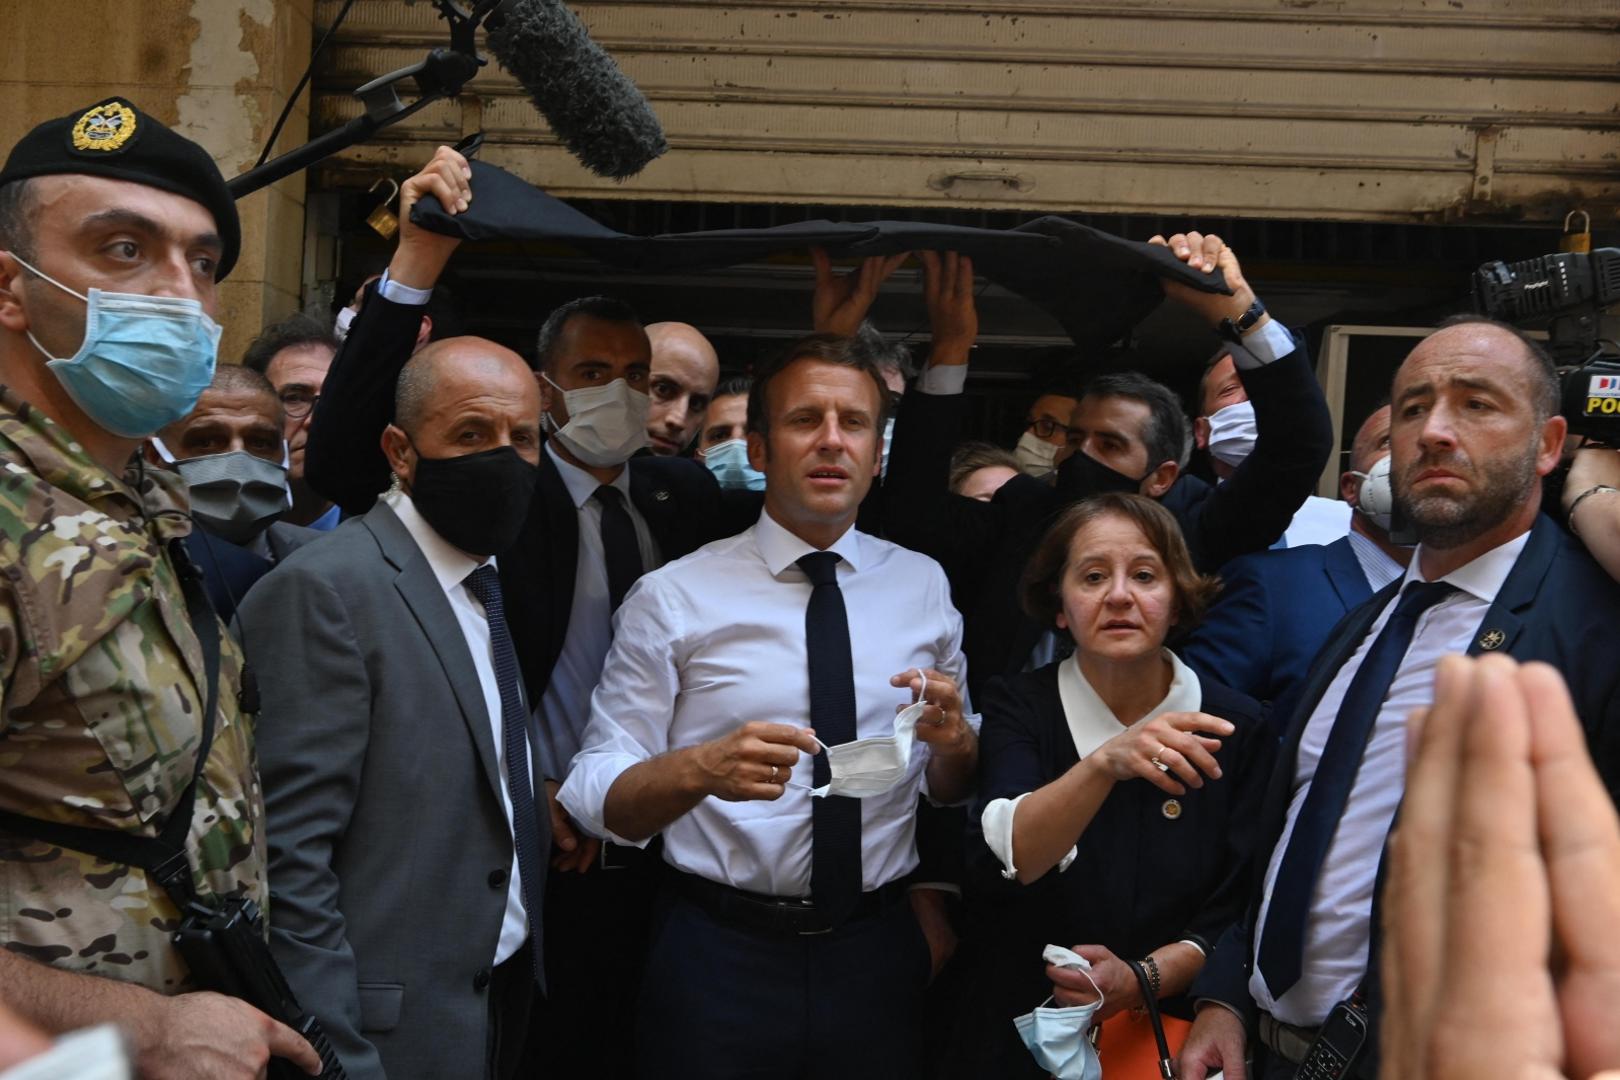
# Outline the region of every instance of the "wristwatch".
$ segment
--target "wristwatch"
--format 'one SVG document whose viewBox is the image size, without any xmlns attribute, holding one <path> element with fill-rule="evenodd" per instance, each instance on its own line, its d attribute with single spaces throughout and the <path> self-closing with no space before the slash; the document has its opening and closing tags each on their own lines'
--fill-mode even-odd
<svg viewBox="0 0 1620 1080">
<path fill-rule="evenodd" d="M 1266 314 L 1266 307 L 1257 297 L 1251 306 L 1236 320 L 1226 317 L 1221 320 L 1216 330 L 1220 337 L 1235 344 L 1241 344 L 1243 335 L 1253 328 L 1258 321 Z"/>
</svg>

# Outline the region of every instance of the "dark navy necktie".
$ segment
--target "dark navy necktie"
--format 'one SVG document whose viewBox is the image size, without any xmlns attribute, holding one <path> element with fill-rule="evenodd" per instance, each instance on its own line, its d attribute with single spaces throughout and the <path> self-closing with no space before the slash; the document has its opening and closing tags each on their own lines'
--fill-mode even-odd
<svg viewBox="0 0 1620 1080">
<path fill-rule="evenodd" d="M 540 847 L 536 802 L 531 783 L 527 752 L 527 717 L 519 682 L 519 670 L 515 651 L 504 616 L 504 607 L 497 571 L 486 563 L 463 580 L 468 590 L 483 606 L 490 633 L 494 669 L 501 702 L 505 781 L 512 808 L 512 824 L 523 900 L 528 916 L 536 982 L 543 985 L 543 962 L 540 882 L 544 881 L 544 854 Z"/>
<path fill-rule="evenodd" d="M 806 612 L 806 632 L 811 724 L 821 741 L 829 746 L 856 739 L 856 702 L 847 614 L 835 572 L 841 557 L 833 552 L 813 552 L 796 560 L 813 586 Z M 811 898 L 817 910 L 836 926 L 851 913 L 862 892 L 861 839 L 861 805 L 859 799 L 831 795 L 812 800 L 812 857 Z M 813 782 L 818 787 L 830 781 L 830 770 L 825 752 L 813 759 Z"/>
<path fill-rule="evenodd" d="M 1305 941 L 1305 930 L 1317 877 L 1346 805 L 1369 739 L 1396 674 L 1410 646 L 1419 616 L 1455 590 L 1449 583 L 1414 581 L 1405 586 L 1392 614 L 1349 683 L 1281 861 L 1260 941 L 1257 964 L 1274 999 L 1279 999 L 1300 979 Z"/>
<path fill-rule="evenodd" d="M 601 532 L 610 598 L 610 612 L 617 610 L 630 588 L 644 571 L 636 528 L 625 505 L 623 493 L 611 485 L 600 485 L 594 494 L 601 508 Z"/>
</svg>

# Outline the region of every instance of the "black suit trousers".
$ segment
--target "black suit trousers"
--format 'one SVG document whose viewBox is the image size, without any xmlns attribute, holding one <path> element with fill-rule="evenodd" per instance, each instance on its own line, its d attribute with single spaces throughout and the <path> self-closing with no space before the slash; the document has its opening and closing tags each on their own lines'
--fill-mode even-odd
<svg viewBox="0 0 1620 1080">
<path fill-rule="evenodd" d="M 908 902 L 901 901 L 878 914 L 853 920 L 828 933 L 799 936 L 774 935 L 721 923 L 703 909 L 665 889 L 658 897 L 648 964 L 638 1011 L 637 1077 L 647 1080 L 904 1080 L 918 1076 L 920 1006 L 931 969 L 930 950 Z"/>
</svg>

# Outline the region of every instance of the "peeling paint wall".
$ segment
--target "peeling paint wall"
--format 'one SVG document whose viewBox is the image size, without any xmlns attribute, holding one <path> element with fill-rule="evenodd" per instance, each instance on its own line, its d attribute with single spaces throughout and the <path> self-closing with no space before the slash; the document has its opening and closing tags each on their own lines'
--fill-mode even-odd
<svg viewBox="0 0 1620 1080">
<path fill-rule="evenodd" d="M 312 0 L 0 0 L 0 154 L 35 124 L 116 94 L 127 96 L 147 112 L 205 146 L 228 177 L 250 167 L 310 56 Z M 240 261 L 221 291 L 218 318 L 225 327 L 220 358 L 234 362 L 264 324 L 299 308 L 304 230 L 304 178 L 299 174 L 240 202 L 244 242 Z M 278 152 L 303 143 L 308 134 L 308 102 L 299 102 L 278 141 Z"/>
<path fill-rule="evenodd" d="M 182 74 L 185 89 L 177 101 L 177 126 L 183 133 L 207 146 L 228 174 L 244 170 L 254 162 L 263 135 L 275 118 L 260 115 L 259 100 L 252 93 L 260 85 L 262 68 L 260 55 L 265 39 L 272 39 L 276 8 L 274 0 L 190 0 L 188 14 L 197 27 Z"/>
</svg>

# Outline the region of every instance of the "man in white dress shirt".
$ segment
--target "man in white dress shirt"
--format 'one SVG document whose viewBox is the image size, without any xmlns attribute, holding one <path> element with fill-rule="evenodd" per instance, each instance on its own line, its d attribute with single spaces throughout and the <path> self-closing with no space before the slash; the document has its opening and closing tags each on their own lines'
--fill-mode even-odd
<svg viewBox="0 0 1620 1080">
<path fill-rule="evenodd" d="M 1410 565 L 1400 579 L 1344 618 L 1305 680 L 1271 787 L 1263 826 L 1275 842 L 1257 873 L 1250 917 L 1223 938 L 1192 991 L 1201 1011 L 1181 1055 L 1182 1077 L 1198 1080 L 1221 1068 L 1228 1080 L 1243 1078 L 1247 1020 L 1260 1039 L 1255 1068 L 1262 1080 L 1294 1077 L 1325 1020 L 1341 1002 L 1361 1012 L 1374 1039 L 1347 1075 L 1372 1078 L 1377 1068 L 1376 1035 L 1382 999 L 1376 965 L 1368 963 L 1378 917 L 1375 895 L 1388 835 L 1403 796 L 1406 718 L 1432 702 L 1435 668 L 1444 654 L 1494 652 L 1552 663 L 1568 680 L 1594 755 L 1613 791 L 1616 676 L 1607 649 L 1620 594 L 1570 537 L 1540 513 L 1541 478 L 1557 465 L 1565 435 L 1556 373 L 1546 353 L 1511 327 L 1468 316 L 1448 323 L 1413 349 L 1396 374 L 1392 392 L 1391 470 L 1397 514 L 1409 520 L 1420 541 Z"/>
<path fill-rule="evenodd" d="M 887 400 L 880 373 L 844 339 L 819 335 L 800 342 L 756 377 L 749 403 L 748 457 L 767 478 L 764 512 L 755 527 L 642 577 L 623 603 L 585 737 L 558 798 L 584 827 L 616 842 L 640 845 L 662 831 L 667 866 L 638 1014 L 638 1074 L 651 1077 L 903 1077 L 915 1073 L 917 1007 L 932 964 L 928 946 L 909 908 L 902 879 L 916 866 L 914 829 L 918 793 L 946 803 L 966 797 L 977 760 L 977 736 L 956 689 L 964 680 L 960 621 L 937 563 L 854 530 L 857 509 L 877 473 Z"/>
<path fill-rule="evenodd" d="M 455 338 L 428 345 L 403 368 L 396 397 L 396 419 L 381 439 L 402 491 L 294 553 L 250 592 L 239 612 L 245 647 L 263 690 L 258 732 L 275 889 L 269 909 L 271 946 L 301 1003 L 319 1017 L 353 1080 L 533 1075 L 532 1014 L 542 980 L 541 913 L 551 833 L 544 797 L 536 804 L 531 710 L 507 626 L 494 553 L 508 551 L 527 514 L 541 453 L 539 393 L 532 373 L 517 354 L 483 339 Z"/>
</svg>

